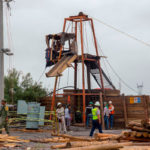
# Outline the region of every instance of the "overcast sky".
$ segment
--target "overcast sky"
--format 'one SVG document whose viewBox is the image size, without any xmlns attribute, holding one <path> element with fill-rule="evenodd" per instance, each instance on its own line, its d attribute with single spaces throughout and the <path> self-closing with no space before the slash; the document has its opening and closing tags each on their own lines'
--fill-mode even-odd
<svg viewBox="0 0 150 150">
<path fill-rule="evenodd" d="M 13 42 L 14 61 L 14 67 L 26 73 L 30 72 L 35 80 L 38 80 L 42 73 L 44 69 L 45 65 L 45 56 L 44 51 L 46 47 L 45 40 L 45 35 L 52 33 L 57 33 L 62 31 L 63 23 L 63 19 L 66 17 L 79 14 L 77 13 L 81 11 L 90 16 L 98 19 L 102 21 L 136 37 L 150 44 L 150 0 L 15 0 L 15 2 L 11 3 L 11 15 L 10 19 L 11 23 L 11 30 Z M 128 37 L 105 26 L 94 20 L 95 28 L 97 39 L 104 53 L 108 57 L 107 59 L 112 66 L 118 74 L 128 85 L 137 90 L 137 83 L 140 84 L 143 82 L 144 86 L 143 90 L 143 94 L 150 94 L 150 58 L 150 47 L 144 45 Z M 47 79 L 44 74 L 41 79 L 43 86 L 48 88 L 49 90 L 53 88 L 53 82 L 51 79 Z M 109 73 L 109 76 L 117 88 L 119 87 L 119 80 L 107 65 L 107 69 Z M 124 85 L 121 80 L 121 92 L 128 94 L 136 94 L 126 87 Z M 9 67 L 9 61 L 7 55 L 5 58 L 5 72 L 6 74 Z M 7 36 L 5 34 L 5 47 L 8 47 Z M 66 81 L 62 83 L 61 87 L 65 86 Z M 70 74 L 70 80 L 72 79 L 71 72 Z M 4 23 L 6 30 L 6 20 Z M 92 87 L 95 88 L 95 83 Z M 4 12 L 5 19 L 6 17 Z"/>
</svg>

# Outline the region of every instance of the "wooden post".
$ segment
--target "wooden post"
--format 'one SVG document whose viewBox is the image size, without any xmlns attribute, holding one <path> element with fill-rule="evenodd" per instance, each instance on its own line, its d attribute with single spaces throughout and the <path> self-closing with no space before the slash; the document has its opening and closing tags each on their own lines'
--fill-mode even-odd
<svg viewBox="0 0 150 150">
<path fill-rule="evenodd" d="M 145 118 L 147 121 L 149 117 L 148 110 L 148 106 L 146 96 L 141 96 L 143 97 L 144 109 L 145 114 Z"/>
<path fill-rule="evenodd" d="M 123 105 L 124 115 L 125 126 L 126 128 L 127 123 L 128 119 L 127 121 L 127 114 L 126 101 L 124 94 L 122 94 Z"/>
<path fill-rule="evenodd" d="M 101 115 L 102 129 L 106 128 L 105 127 L 104 122 L 104 116 L 103 103 L 102 94 L 101 91 L 99 96 L 100 98 L 100 109 Z"/>
<path fill-rule="evenodd" d="M 147 103 L 148 115 L 148 119 L 149 117 L 149 110 L 150 100 L 150 96 L 147 96 Z"/>
</svg>

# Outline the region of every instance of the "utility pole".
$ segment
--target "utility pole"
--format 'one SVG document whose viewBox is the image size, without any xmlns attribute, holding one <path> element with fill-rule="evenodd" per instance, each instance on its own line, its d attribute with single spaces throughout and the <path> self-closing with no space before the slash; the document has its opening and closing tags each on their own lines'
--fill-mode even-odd
<svg viewBox="0 0 150 150">
<path fill-rule="evenodd" d="M 3 49 L 3 0 L 0 0 L 0 104 L 1 106 L 1 101 L 4 97 L 4 54 L 1 50 Z"/>
<path fill-rule="evenodd" d="M 4 37 L 3 33 L 4 35 L 3 28 L 3 0 L 0 0 L 0 106 L 1 104 L 2 99 L 4 99 L 4 54 L 9 55 L 7 56 L 11 56 L 14 54 L 12 53 L 11 53 L 9 49 L 5 49 L 3 48 L 4 46 Z M 9 2 L 13 1 L 11 0 L 6 0 L 4 1 L 8 3 L 9 6 Z"/>
</svg>

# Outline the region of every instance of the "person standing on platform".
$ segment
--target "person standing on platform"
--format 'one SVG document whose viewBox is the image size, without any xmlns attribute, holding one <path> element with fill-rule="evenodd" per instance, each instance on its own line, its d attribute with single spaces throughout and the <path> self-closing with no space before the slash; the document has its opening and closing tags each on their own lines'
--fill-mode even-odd
<svg viewBox="0 0 150 150">
<path fill-rule="evenodd" d="M 3 100 L 1 102 L 0 115 L 0 120 L 1 118 L 0 122 L 1 120 L 0 125 L 0 134 L 2 134 L 2 128 L 4 127 L 7 134 L 9 134 L 8 123 L 8 105 L 7 107 L 6 102 L 7 101 Z"/>
<path fill-rule="evenodd" d="M 59 130 L 62 134 L 62 132 L 65 133 L 66 133 L 66 127 L 65 122 L 65 118 L 64 114 L 65 116 L 64 112 L 64 108 L 63 108 L 61 103 L 59 103 L 61 102 L 57 103 L 57 107 L 56 114 L 58 119 L 59 125 Z"/>
<path fill-rule="evenodd" d="M 89 127 L 89 122 L 91 118 L 92 121 L 92 112 L 93 106 L 93 102 L 89 102 L 89 104 L 86 108 L 86 127 Z"/>
<path fill-rule="evenodd" d="M 105 125 L 105 129 L 108 130 L 109 126 L 109 111 L 107 102 L 104 102 L 104 119 Z"/>
<path fill-rule="evenodd" d="M 110 129 L 114 128 L 113 127 L 114 117 L 114 107 L 111 100 L 110 102 L 109 100 L 109 115 Z"/>
<path fill-rule="evenodd" d="M 99 101 L 96 101 L 94 105 L 94 108 L 92 110 L 92 128 L 90 134 L 91 138 L 92 137 L 94 132 L 96 128 L 99 130 L 99 133 L 103 133 L 102 130 L 101 123 L 100 112 L 100 108 L 99 110 L 100 105 Z"/>
</svg>

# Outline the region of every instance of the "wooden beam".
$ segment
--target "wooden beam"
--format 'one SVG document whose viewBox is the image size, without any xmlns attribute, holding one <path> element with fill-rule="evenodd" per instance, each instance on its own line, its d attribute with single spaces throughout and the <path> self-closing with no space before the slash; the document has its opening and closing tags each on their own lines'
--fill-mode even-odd
<svg viewBox="0 0 150 150">
<path fill-rule="evenodd" d="M 100 98 L 100 107 L 101 115 L 102 129 L 106 128 L 105 127 L 104 122 L 104 116 L 103 103 L 102 94 L 101 92 L 99 96 Z"/>
<path fill-rule="evenodd" d="M 127 114 L 126 101 L 124 94 L 122 95 L 123 105 L 124 110 L 123 108 L 124 111 L 124 115 L 125 127 L 127 126 L 127 120 L 128 122 L 127 118 Z"/>
<path fill-rule="evenodd" d="M 145 117 L 146 121 L 149 117 L 148 110 L 148 106 L 146 98 L 146 96 L 143 96 L 143 101 L 144 107 Z"/>
</svg>

